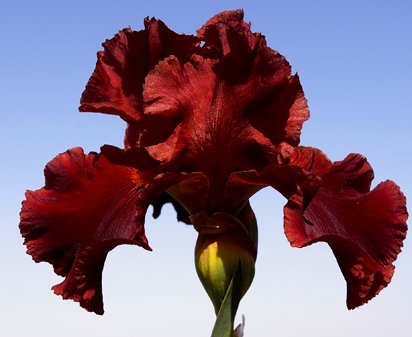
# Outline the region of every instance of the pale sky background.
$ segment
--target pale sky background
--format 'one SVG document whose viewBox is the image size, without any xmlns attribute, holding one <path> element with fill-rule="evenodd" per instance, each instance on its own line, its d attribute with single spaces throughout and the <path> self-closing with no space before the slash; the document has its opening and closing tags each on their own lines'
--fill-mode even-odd
<svg viewBox="0 0 412 337">
<path fill-rule="evenodd" d="M 412 131 L 412 2 L 408 0 L 298 1 L 155 1 L 58 1 L 0 0 L 0 119 L 1 168 L 0 181 L 0 335 L 10 337 L 32 336 L 53 337 L 85 336 L 92 337 L 209 337 L 214 323 L 213 308 L 196 275 L 193 260 L 193 250 L 196 238 L 194 229 L 176 222 L 172 208 L 167 208 L 158 220 L 147 217 L 147 234 L 154 251 L 150 253 L 136 247 L 121 246 L 110 253 L 105 266 L 103 278 L 105 313 L 102 317 L 85 311 L 72 301 L 64 301 L 50 291 L 51 286 L 62 281 L 47 263 L 35 264 L 25 252 L 18 229 L 20 204 L 26 189 L 38 189 L 44 185 L 43 169 L 45 164 L 57 154 L 75 146 L 81 146 L 87 151 L 98 150 L 102 144 L 122 145 L 124 123 L 115 116 L 77 113 L 79 98 L 96 62 L 96 52 L 101 49 L 101 43 L 124 27 L 142 29 L 144 16 L 154 16 L 161 19 L 175 32 L 192 34 L 211 16 L 223 10 L 244 8 L 246 20 L 252 22 L 252 30 L 265 34 L 269 46 L 285 55 L 300 76 L 311 110 L 311 119 L 304 125 L 301 144 L 319 147 L 334 160 L 342 160 L 350 151 L 366 155 L 376 171 L 374 185 L 385 179 L 393 179 L 400 185 L 407 198 L 412 200 L 411 157 Z M 392 283 L 368 304 L 354 311 L 348 311 L 345 305 L 346 285 L 334 258 L 326 243 L 302 249 L 291 248 L 283 234 L 281 210 L 286 201 L 273 190 L 264 189 L 251 200 L 259 222 L 260 244 L 255 281 L 239 307 L 237 323 L 242 313 L 246 315 L 245 337 L 281 336 L 330 337 L 408 337 L 412 335 L 412 255 L 411 238 L 407 239 L 403 250 L 395 264 L 396 270 Z"/>
</svg>

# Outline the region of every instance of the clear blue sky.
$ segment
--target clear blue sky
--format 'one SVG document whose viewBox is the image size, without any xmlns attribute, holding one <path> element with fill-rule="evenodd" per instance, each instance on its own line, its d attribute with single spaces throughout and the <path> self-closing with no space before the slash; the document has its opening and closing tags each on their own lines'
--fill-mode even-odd
<svg viewBox="0 0 412 337">
<path fill-rule="evenodd" d="M 252 29 L 266 35 L 269 46 L 283 53 L 300 76 L 311 110 L 311 119 L 304 125 L 301 144 L 319 147 L 334 160 L 342 160 L 350 151 L 367 155 L 375 170 L 376 183 L 391 178 L 401 186 L 407 198 L 412 200 L 411 166 L 412 99 L 412 5 L 410 1 L 365 1 L 186 1 L 86 1 L 39 1 L 0 0 L 0 138 L 1 142 L 0 209 L 0 335 L 11 337 L 29 336 L 148 337 L 172 336 L 187 337 L 209 337 L 214 319 L 213 309 L 194 271 L 193 252 L 196 236 L 193 229 L 177 223 L 170 207 L 157 221 L 147 217 L 147 235 L 155 252 L 150 253 L 133 247 L 119 247 L 109 255 L 104 272 L 104 297 L 106 313 L 101 317 L 88 313 L 71 301 L 64 301 L 52 294 L 49 287 L 61 281 L 47 264 L 35 264 L 25 252 L 18 230 L 18 215 L 25 190 L 43 187 L 43 166 L 58 153 L 79 145 L 87 151 L 97 150 L 104 144 L 122 145 L 124 125 L 116 116 L 77 113 L 79 98 L 93 69 L 101 42 L 125 27 L 141 29 L 144 16 L 156 16 L 180 33 L 194 33 L 207 19 L 221 10 L 244 8 L 246 19 L 252 22 Z M 259 220 L 260 244 L 256 277 L 238 312 L 246 315 L 246 337 L 274 336 L 361 337 L 412 336 L 410 304 L 412 300 L 412 250 L 410 238 L 406 240 L 404 250 L 395 263 L 396 272 L 391 285 L 369 304 L 351 312 L 345 308 L 346 285 L 332 254 L 327 245 L 319 244 L 303 249 L 291 249 L 282 230 L 282 208 L 285 202 L 276 192 L 265 189 L 252 199 Z"/>
</svg>

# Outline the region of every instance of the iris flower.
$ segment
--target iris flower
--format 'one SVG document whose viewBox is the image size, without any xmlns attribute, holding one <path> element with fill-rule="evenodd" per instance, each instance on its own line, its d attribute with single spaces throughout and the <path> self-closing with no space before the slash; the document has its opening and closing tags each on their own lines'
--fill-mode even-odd
<svg viewBox="0 0 412 337">
<path fill-rule="evenodd" d="M 284 209 L 284 231 L 292 247 L 303 247 L 322 240 L 329 245 L 347 283 L 347 308 L 352 309 L 366 303 L 388 285 L 394 272 L 393 264 L 401 250 L 407 229 L 406 199 L 394 181 L 384 181 L 371 190 L 373 172 L 365 157 L 352 153 L 341 161 L 333 162 L 319 149 L 299 146 L 301 127 L 309 117 L 309 109 L 297 74 L 292 74 L 290 65 L 282 55 L 268 47 L 263 35 L 251 31 L 250 24 L 243 21 L 243 10 L 222 12 L 209 20 L 197 31 L 197 36 L 176 34 L 158 19 L 145 19 L 143 31 L 124 29 L 102 44 L 105 50 L 98 52 L 96 67 L 83 93 L 79 110 L 117 115 L 127 123 L 123 149 L 105 144 L 98 152 L 85 153 L 81 148 L 70 149 L 51 160 L 45 168 L 45 187 L 35 191 L 28 191 L 22 205 L 20 229 L 28 252 L 36 262 L 45 261 L 53 265 L 55 273 L 64 277 L 63 282 L 53 287 L 54 293 L 78 302 L 88 311 L 103 314 L 101 278 L 105 260 L 109 251 L 121 244 L 130 244 L 151 250 L 145 234 L 144 220 L 148 207 L 152 205 L 156 217 L 165 203 L 173 203 L 179 220 L 190 224 L 198 233 L 195 254 L 197 272 L 214 306 L 218 318 L 229 312 L 229 332 L 214 336 L 232 336 L 233 320 L 239 301 L 252 282 L 257 251 L 257 223 L 248 198 L 266 186 L 273 187 L 287 199 Z"/>
</svg>

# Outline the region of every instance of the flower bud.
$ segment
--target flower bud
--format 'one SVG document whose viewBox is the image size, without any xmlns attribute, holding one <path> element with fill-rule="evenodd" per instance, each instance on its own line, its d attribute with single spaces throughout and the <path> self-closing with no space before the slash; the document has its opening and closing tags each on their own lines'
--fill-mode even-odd
<svg viewBox="0 0 412 337">
<path fill-rule="evenodd" d="M 254 278 L 256 254 L 255 244 L 252 244 L 250 239 L 243 227 L 236 227 L 231 230 L 215 233 L 199 234 L 195 250 L 195 262 L 198 275 L 206 291 L 211 299 L 217 315 L 230 284 L 233 278 L 234 285 L 238 290 L 238 296 L 236 305 L 238 305 L 241 299 L 247 291 L 251 284 Z M 216 224 L 217 228 L 221 225 Z"/>
</svg>

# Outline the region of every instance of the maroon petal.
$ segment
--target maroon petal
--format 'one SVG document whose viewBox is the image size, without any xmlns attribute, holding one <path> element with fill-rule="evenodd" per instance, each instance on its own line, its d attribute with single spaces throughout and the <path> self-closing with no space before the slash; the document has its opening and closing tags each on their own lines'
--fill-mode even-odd
<svg viewBox="0 0 412 337">
<path fill-rule="evenodd" d="M 36 191 L 28 191 L 22 207 L 20 229 L 27 246 L 27 251 L 36 262 L 46 261 L 52 264 L 56 273 L 66 277 L 62 283 L 53 287 L 55 293 L 79 302 L 82 307 L 99 314 L 103 313 L 101 281 L 103 265 L 108 252 L 119 244 L 131 244 L 141 246 L 150 250 L 144 232 L 144 220 L 147 208 L 157 195 L 181 178 L 176 174 L 162 175 L 152 178 L 148 184 L 147 173 L 142 173 L 135 168 L 118 163 L 132 160 L 126 155 L 121 159 L 121 150 L 105 146 L 101 155 L 95 153 L 85 154 L 81 148 L 72 149 L 58 156 L 47 165 L 45 170 L 46 182 L 45 187 Z"/>
<path fill-rule="evenodd" d="M 386 181 L 370 190 L 373 173 L 372 169 L 364 157 L 360 155 L 351 154 L 342 161 L 333 163 L 319 150 L 308 148 L 299 148 L 290 163 L 299 166 L 308 171 L 312 171 L 322 177 L 321 186 L 303 212 L 303 194 L 295 194 L 289 201 L 285 208 L 285 232 L 292 245 L 298 247 L 306 246 L 319 241 L 324 241 L 329 244 L 333 251 L 347 283 L 348 290 L 347 303 L 349 309 L 362 305 L 378 294 L 390 282 L 394 269 L 393 263 L 400 252 L 406 235 L 407 225 L 406 199 L 397 185 L 391 181 Z"/>
<path fill-rule="evenodd" d="M 297 75 L 292 75 L 290 65 L 281 54 L 267 47 L 265 39 L 260 33 L 252 33 L 250 24 L 243 21 L 244 14 L 241 10 L 223 12 L 208 20 L 202 28 L 198 30 L 198 37 L 205 41 L 204 49 L 214 50 L 220 61 L 214 65 L 214 69 L 220 78 L 231 83 L 245 83 L 238 97 L 246 95 L 250 103 L 245 110 L 252 125 L 269 138 L 276 144 L 286 142 L 294 146 L 299 145 L 300 131 L 303 124 L 309 117 L 309 112 L 304 94 Z"/>
<path fill-rule="evenodd" d="M 80 111 L 86 111 L 99 112 L 118 115 L 129 122 L 136 122 L 141 119 L 142 109 L 142 88 L 146 74 L 162 59 L 170 55 L 174 55 L 182 60 L 186 60 L 191 54 L 198 43 L 196 37 L 177 34 L 167 28 L 165 24 L 159 20 L 151 19 L 145 19 L 145 29 L 140 31 L 133 31 L 129 29 L 123 29 L 111 39 L 103 43 L 104 51 L 99 52 L 96 67 L 86 87 L 81 99 Z"/>
<path fill-rule="evenodd" d="M 215 58 L 206 53 L 200 52 L 184 63 L 172 55 L 161 62 L 146 77 L 144 91 L 145 115 L 146 129 L 140 140 L 154 158 L 173 167 L 177 170 L 202 171 L 208 176 L 212 188 L 217 189 L 211 193 L 221 194 L 224 183 L 231 172 L 253 169 L 259 169 L 270 163 L 283 163 L 299 140 L 300 128 L 309 115 L 308 109 L 298 77 L 291 75 L 291 69 L 284 57 L 267 47 L 264 39 L 261 35 L 251 33 L 248 25 L 243 22 L 242 15 L 230 12 L 221 14 L 218 24 L 212 20 L 203 29 L 206 33 L 200 33 L 200 37 L 206 40 L 205 49 L 209 50 L 213 47 L 220 51 L 232 48 L 228 53 L 237 56 L 232 58 L 224 56 Z M 220 41 L 209 37 L 208 33 L 218 29 Z M 227 42 L 227 46 L 223 47 L 223 40 Z M 242 66 L 238 67 L 240 61 Z"/>
</svg>

